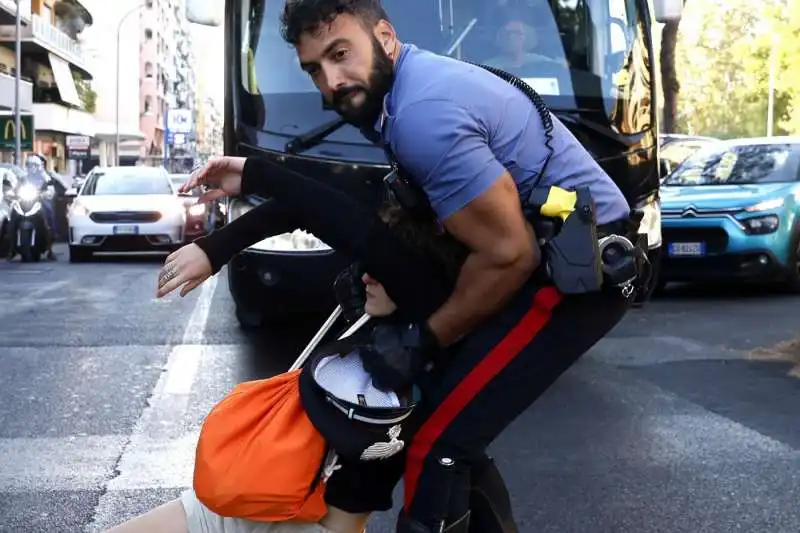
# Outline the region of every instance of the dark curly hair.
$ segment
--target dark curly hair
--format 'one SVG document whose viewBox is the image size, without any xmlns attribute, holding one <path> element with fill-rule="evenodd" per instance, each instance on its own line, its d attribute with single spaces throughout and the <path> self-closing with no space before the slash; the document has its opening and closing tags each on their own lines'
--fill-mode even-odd
<svg viewBox="0 0 800 533">
<path fill-rule="evenodd" d="M 433 212 L 428 215 L 422 215 L 410 212 L 404 209 L 392 198 L 387 196 L 379 210 L 379 216 L 398 238 L 413 248 L 418 250 L 431 259 L 439 267 L 449 281 L 454 283 L 467 256 L 469 249 L 442 228 Z"/>
<path fill-rule="evenodd" d="M 381 20 L 389 20 L 380 0 L 287 0 L 281 15 L 281 33 L 284 40 L 289 44 L 298 45 L 302 34 L 307 32 L 316 33 L 321 26 L 330 24 L 338 16 L 342 14 L 349 14 L 359 19 L 367 26 L 372 26 Z"/>
</svg>

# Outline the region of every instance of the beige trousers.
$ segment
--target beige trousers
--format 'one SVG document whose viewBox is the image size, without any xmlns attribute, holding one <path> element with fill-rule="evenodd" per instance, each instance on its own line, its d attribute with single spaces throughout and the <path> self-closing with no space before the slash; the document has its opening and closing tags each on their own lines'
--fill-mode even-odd
<svg viewBox="0 0 800 533">
<path fill-rule="evenodd" d="M 189 533 L 335 533 L 332 531 L 316 523 L 312 523 L 292 521 L 268 523 L 264 522 L 255 522 L 237 518 L 228 518 L 217 515 L 204 506 L 197 498 L 193 490 L 189 489 L 182 494 L 180 499 L 186 513 L 189 527 Z"/>
</svg>

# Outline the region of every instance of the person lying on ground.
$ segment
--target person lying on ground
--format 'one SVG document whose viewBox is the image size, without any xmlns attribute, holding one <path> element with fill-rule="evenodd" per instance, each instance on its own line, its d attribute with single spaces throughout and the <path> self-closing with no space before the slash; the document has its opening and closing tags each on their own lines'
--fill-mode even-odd
<svg viewBox="0 0 800 533">
<path fill-rule="evenodd" d="M 183 247 L 167 258 L 157 296 L 162 297 L 179 288 L 181 295 L 186 295 L 216 273 L 239 252 L 267 237 L 301 228 L 309 231 L 339 252 L 360 264 L 361 270 L 380 282 L 397 309 L 393 316 L 397 321 L 421 321 L 437 309 L 451 294 L 468 250 L 443 229 L 433 213 L 413 213 L 401 208 L 389 194 L 380 208 L 363 205 L 335 187 L 306 177 L 259 157 L 243 158 L 223 157 L 213 160 L 193 174 L 182 189 L 186 191 L 202 185 L 214 187 L 200 201 L 209 201 L 228 195 L 255 195 L 270 199 L 211 234 Z M 404 470 L 404 453 L 379 463 L 344 462 L 346 466 L 329 481 L 325 495 L 329 504 L 352 513 L 384 511 L 392 508 L 392 489 Z M 468 490 L 473 514 L 470 529 L 484 533 L 516 531 L 507 489 L 495 463 L 484 451 L 473 458 Z M 409 358 L 406 366 L 373 365 L 368 369 L 378 382 L 406 382 L 420 362 Z M 341 285 L 359 288 L 358 276 L 348 275 Z M 429 375 L 427 388 L 436 388 L 438 373 Z M 353 308 L 349 314 L 357 317 L 360 312 L 357 304 Z M 412 438 L 413 426 L 409 426 L 405 439 Z M 368 367 L 380 358 L 364 362 Z"/>
<path fill-rule="evenodd" d="M 178 498 L 112 529 L 107 533 L 358 533 L 364 530 L 370 512 L 350 512 L 328 503 L 328 514 L 317 524 L 292 521 L 267 523 L 219 516 L 201 503 L 191 488 Z M 440 272 L 447 272 L 454 278 L 461 256 L 443 237 L 431 230 L 431 225 L 422 230 L 420 224 L 404 220 L 402 212 L 387 204 L 382 211 L 381 219 L 388 230 L 381 238 L 395 245 L 391 257 L 393 268 L 419 260 L 419 250 L 423 251 L 427 271 L 423 279 L 417 279 L 415 283 L 432 286 L 442 282 Z M 363 298 L 361 309 L 372 317 L 381 318 L 390 317 L 399 311 L 397 304 L 388 296 L 383 285 L 369 274 L 365 273 L 358 279 L 362 284 Z M 335 482 L 353 472 L 352 480 L 363 480 L 368 488 L 370 479 L 380 479 L 382 466 L 376 463 L 355 466 L 345 462 L 342 469 L 334 474 L 330 481 Z M 186 246 L 168 258 L 166 265 L 178 263 L 182 268 L 194 273 L 196 266 L 206 270 L 212 263 L 204 256 L 197 266 L 195 262 L 197 244 Z M 358 212 L 357 208 L 348 197 L 329 193 L 326 204 L 330 207 L 326 212 L 335 214 L 343 211 Z M 306 198 L 332 192 L 317 182 L 296 180 L 291 187 Z M 289 203 L 291 195 L 278 194 L 272 207 L 272 223 L 285 211 L 278 206 Z M 372 265 L 381 261 L 362 253 L 356 259 Z M 214 249 L 214 238 L 226 243 L 223 237 L 230 227 L 214 234 L 210 249 Z M 299 214 L 307 211 L 292 206 L 293 219 L 304 218 Z M 161 287 L 159 296 L 167 295 L 171 289 Z M 331 227 L 327 225 L 328 231 L 323 231 L 322 237 L 328 239 Z M 349 269 L 350 284 L 357 269 Z M 184 295 L 200 284 L 201 280 L 187 290 L 184 286 Z M 279 223 L 266 226 L 279 229 L 285 226 Z M 386 504 L 380 504 L 373 510 L 385 510 Z M 353 287 L 342 292 L 359 292 L 357 287 Z M 225 264 L 224 258 L 215 257 L 216 262 Z M 371 221 L 371 217 L 366 217 L 359 225 Z M 409 309 L 410 314 L 419 313 L 419 309 Z M 416 266 L 410 267 L 417 271 L 423 271 Z M 368 475 L 371 468 L 375 476 Z M 172 290 L 179 285 L 173 283 Z"/>
</svg>

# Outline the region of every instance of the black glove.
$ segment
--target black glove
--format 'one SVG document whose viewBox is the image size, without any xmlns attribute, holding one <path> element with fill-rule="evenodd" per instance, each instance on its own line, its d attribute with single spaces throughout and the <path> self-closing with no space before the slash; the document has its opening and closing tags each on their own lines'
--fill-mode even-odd
<svg viewBox="0 0 800 533">
<path fill-rule="evenodd" d="M 390 322 L 383 322 L 376 325 L 372 330 L 369 341 L 359 352 L 365 370 L 369 373 L 376 388 L 385 391 L 402 391 L 412 386 L 417 378 L 426 371 L 430 362 L 438 356 L 440 349 L 437 340 L 425 323 L 417 324 Z"/>
<path fill-rule="evenodd" d="M 361 279 L 363 274 L 360 264 L 356 262 L 350 265 L 341 272 L 336 278 L 334 282 L 334 291 L 337 302 L 342 308 L 343 312 L 343 316 L 347 324 L 352 324 L 364 314 L 364 307 L 366 300 L 366 292 L 364 283 Z"/>
</svg>

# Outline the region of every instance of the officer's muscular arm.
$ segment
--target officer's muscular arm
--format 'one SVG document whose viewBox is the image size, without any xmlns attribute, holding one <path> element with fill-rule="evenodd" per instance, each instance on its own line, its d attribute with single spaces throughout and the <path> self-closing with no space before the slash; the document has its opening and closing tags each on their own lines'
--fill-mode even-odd
<svg viewBox="0 0 800 533">
<path fill-rule="evenodd" d="M 469 248 L 470 252 L 460 272 L 454 291 L 445 304 L 428 319 L 429 327 L 442 345 L 447 346 L 457 341 L 489 316 L 498 311 L 525 282 L 540 263 L 540 253 L 532 230 L 526 221 L 521 210 L 518 192 L 512 177 L 506 172 L 489 187 L 485 192 L 444 221 L 446 229 Z"/>
<path fill-rule="evenodd" d="M 445 304 L 428 319 L 429 326 L 441 344 L 446 346 L 455 342 L 503 306 L 528 278 L 539 263 L 540 258 L 533 232 L 526 222 L 521 210 L 519 195 L 513 179 L 492 153 L 488 143 L 491 134 L 487 129 L 492 117 L 477 117 L 470 108 L 447 99 L 418 101 L 404 108 L 395 119 L 390 137 L 394 152 L 400 162 L 424 188 L 435 210 L 449 232 L 468 247 L 471 252 L 462 268 L 455 290 Z"/>
</svg>

